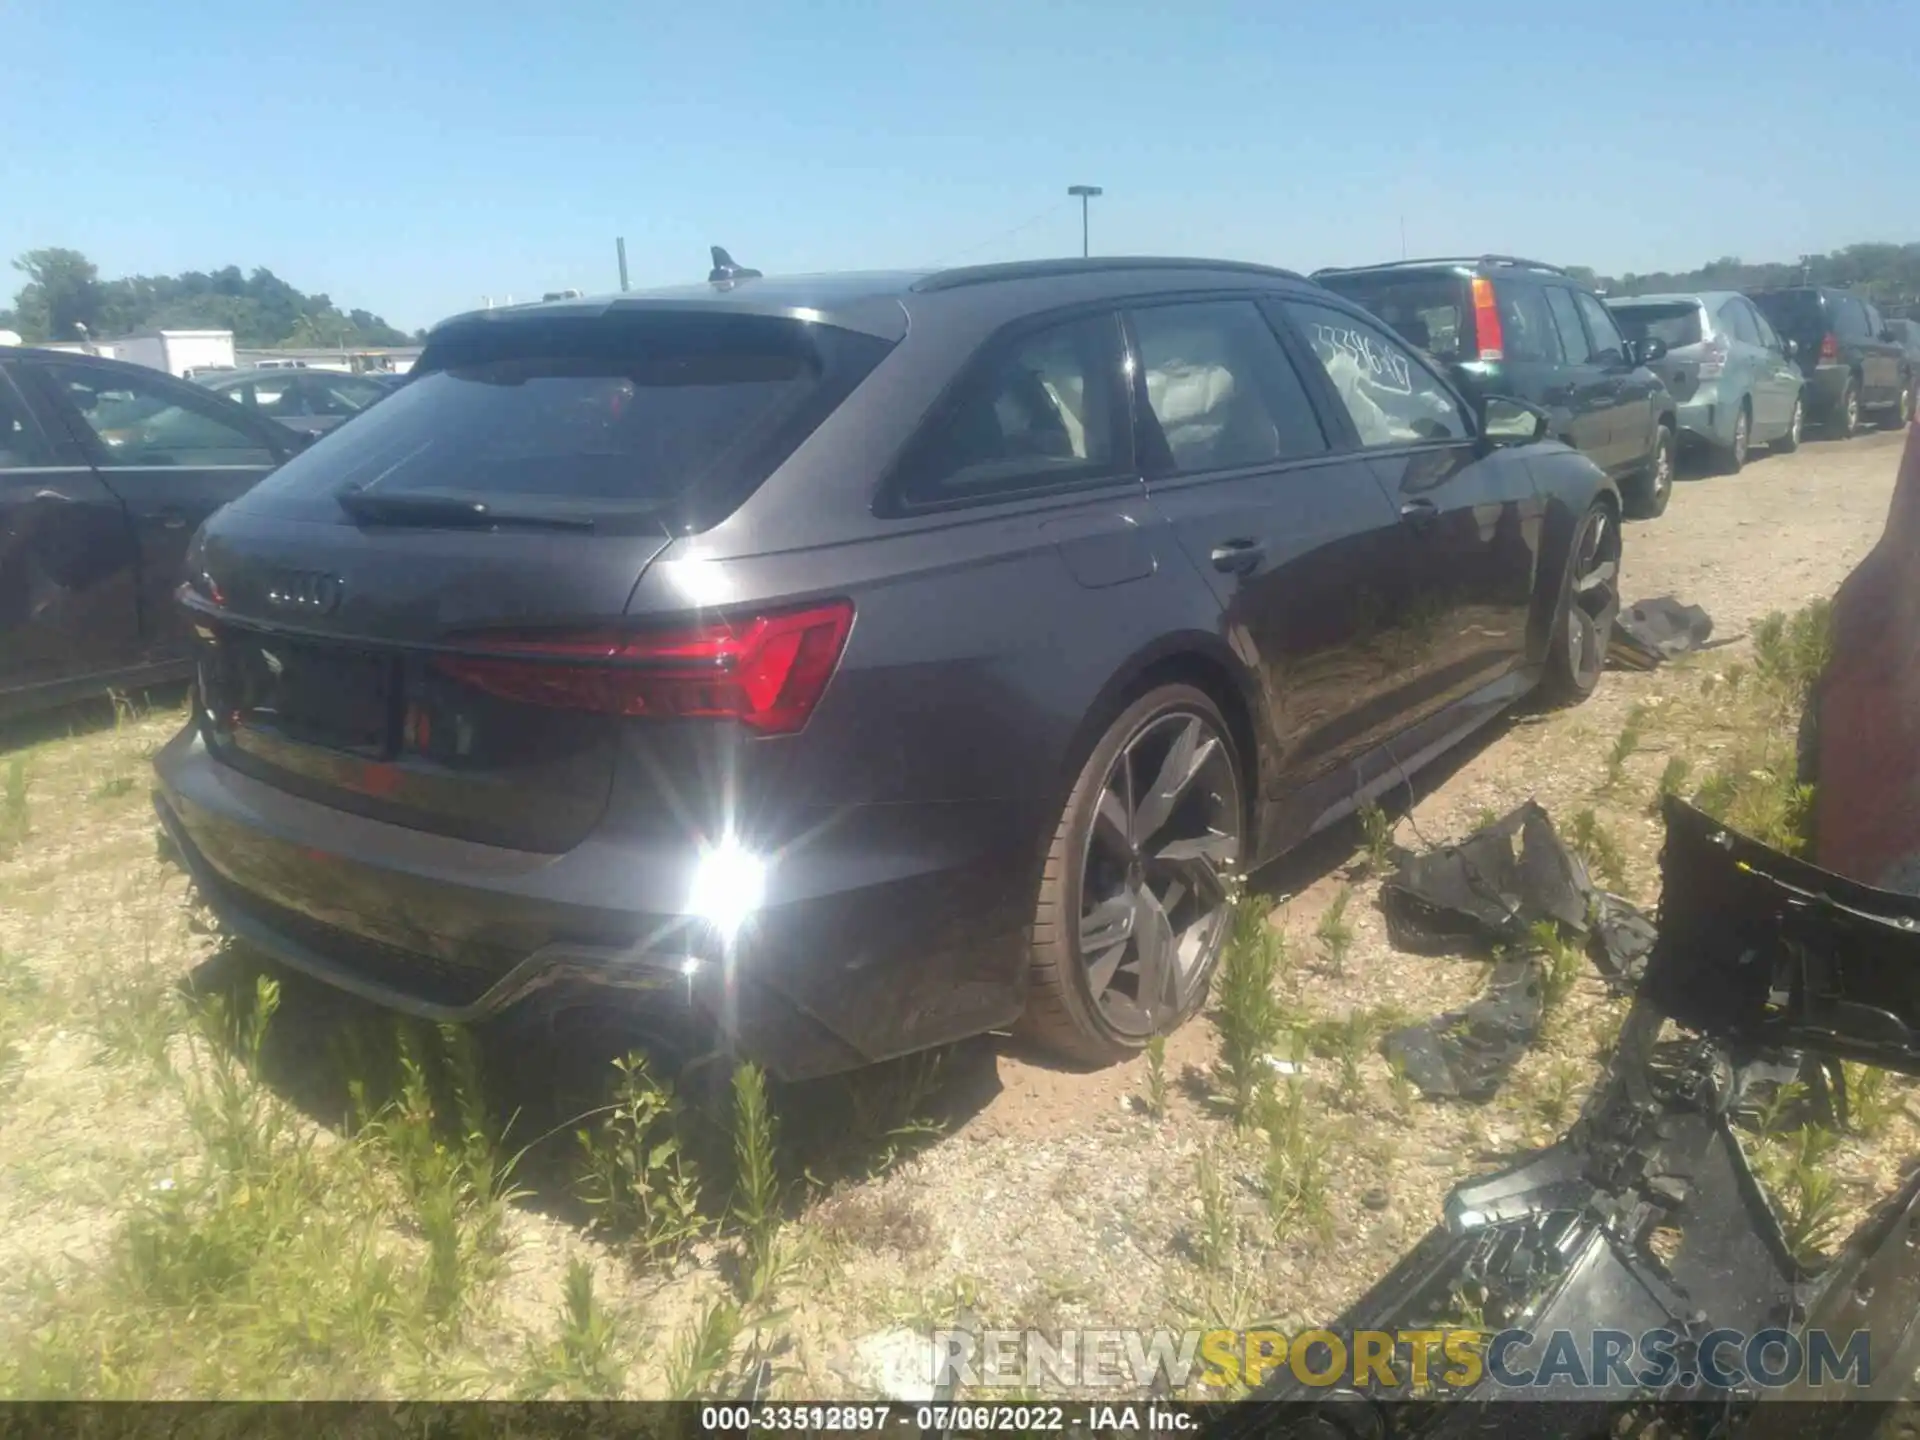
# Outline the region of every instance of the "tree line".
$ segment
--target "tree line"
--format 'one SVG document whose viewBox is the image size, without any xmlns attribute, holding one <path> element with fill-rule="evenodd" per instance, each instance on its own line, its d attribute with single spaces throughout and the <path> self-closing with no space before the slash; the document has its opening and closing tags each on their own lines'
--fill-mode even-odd
<svg viewBox="0 0 1920 1440">
<path fill-rule="evenodd" d="M 1692 271 L 1604 276 L 1580 267 L 1568 267 L 1575 275 L 1604 293 L 1619 296 L 1700 290 L 1740 290 L 1806 284 L 1851 288 L 1867 295 L 1888 312 L 1910 310 L 1920 317 L 1920 275 L 1920 244 L 1859 243 L 1828 253 L 1806 255 L 1792 262 L 1749 262 L 1736 257 L 1722 257 Z"/>
<path fill-rule="evenodd" d="M 30 250 L 12 263 L 26 278 L 9 310 L 0 310 L 0 329 L 14 330 L 28 343 L 89 338 L 105 340 L 153 329 L 231 329 L 236 344 L 244 348 L 394 346 L 415 339 L 365 309 L 341 309 L 325 294 L 306 294 L 262 266 L 245 273 L 236 265 L 209 272 L 101 279 L 96 266 L 78 251 L 60 248 Z"/>
</svg>

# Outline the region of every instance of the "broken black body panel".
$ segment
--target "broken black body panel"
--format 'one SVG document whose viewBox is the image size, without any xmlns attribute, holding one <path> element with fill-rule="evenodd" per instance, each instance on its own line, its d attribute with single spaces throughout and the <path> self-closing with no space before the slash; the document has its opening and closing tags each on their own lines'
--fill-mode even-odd
<svg viewBox="0 0 1920 1440">
<path fill-rule="evenodd" d="M 1666 843 L 1662 858 L 1663 892 L 1658 938 L 1649 957 L 1642 995 L 1678 1022 L 1743 1047 L 1803 1048 L 1920 1075 L 1920 897 L 1880 890 L 1840 877 L 1736 834 L 1674 796 L 1665 806 Z"/>
<path fill-rule="evenodd" d="M 1734 834 L 1681 800 L 1667 800 L 1661 920 L 1640 991 L 1607 1072 L 1566 1137 L 1510 1169 L 1457 1187 L 1440 1225 L 1330 1329 L 1336 1334 L 1468 1324 L 1487 1331 L 1570 1332 L 1584 1355 L 1594 1330 L 1672 1332 L 1674 1365 L 1665 1375 L 1621 1374 L 1576 1392 L 1553 1385 L 1516 1389 L 1488 1376 L 1467 1391 L 1412 1392 L 1410 1353 L 1396 1357 L 1396 1388 L 1364 1394 L 1309 1388 L 1288 1375 L 1258 1398 L 1285 1404 L 1225 1412 L 1216 1434 L 1580 1436 L 1639 1432 L 1635 1416 L 1660 1420 L 1658 1432 L 1760 1437 L 1815 1434 L 1830 1440 L 1874 1435 L 1913 1393 L 1920 1359 L 1920 1172 L 1911 1177 L 1816 1275 L 1794 1260 L 1777 1217 L 1752 1173 L 1733 1121 L 1752 1085 L 1794 1072 L 1783 1051 L 1850 1057 L 1920 1074 L 1920 899 L 1857 885 Z M 1866 1384 L 1844 1391 L 1714 1389 L 1691 1347 L 1719 1329 L 1870 1334 Z M 1669 1018 L 1693 1033 L 1661 1041 Z"/>
</svg>

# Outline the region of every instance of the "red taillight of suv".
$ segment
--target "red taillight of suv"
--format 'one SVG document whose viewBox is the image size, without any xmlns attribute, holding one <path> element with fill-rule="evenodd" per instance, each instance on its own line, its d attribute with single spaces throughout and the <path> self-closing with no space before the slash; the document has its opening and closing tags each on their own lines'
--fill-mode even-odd
<svg viewBox="0 0 1920 1440">
<path fill-rule="evenodd" d="M 1722 375 L 1729 355 L 1729 344 L 1724 338 L 1716 336 L 1703 345 L 1698 366 L 1698 377 L 1703 380 L 1718 378 Z"/>
<path fill-rule="evenodd" d="M 1839 353 L 1836 334 L 1829 332 L 1823 336 L 1819 351 L 1819 360 L 1830 362 L 1839 359 Z"/>
<path fill-rule="evenodd" d="M 855 613 L 851 602 L 837 601 L 806 608 L 703 623 L 669 630 L 486 634 L 455 639 L 462 649 L 503 653 L 446 655 L 434 661 L 439 671 L 498 697 L 522 703 L 630 717 L 734 720 L 761 734 L 791 734 L 803 728 L 822 697 L 844 651 Z"/>
<path fill-rule="evenodd" d="M 1474 277 L 1472 281 L 1472 295 L 1478 358 L 1484 362 L 1498 362 L 1504 359 L 1503 332 L 1493 282 L 1485 277 Z"/>
</svg>

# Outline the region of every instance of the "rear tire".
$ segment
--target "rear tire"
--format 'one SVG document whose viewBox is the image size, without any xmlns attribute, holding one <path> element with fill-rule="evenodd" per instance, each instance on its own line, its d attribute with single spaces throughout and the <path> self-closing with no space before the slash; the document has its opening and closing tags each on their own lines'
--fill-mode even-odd
<svg viewBox="0 0 1920 1440">
<path fill-rule="evenodd" d="M 1752 413 L 1750 400 L 1743 399 L 1736 417 L 1734 432 L 1731 443 L 1725 447 L 1716 447 L 1714 456 L 1717 472 L 1726 475 L 1736 475 L 1743 469 L 1748 458 L 1751 444 Z"/>
<path fill-rule="evenodd" d="M 1856 381 L 1849 379 L 1839 403 L 1831 426 L 1837 438 L 1849 441 L 1859 433 L 1861 412 L 1859 387 Z"/>
<path fill-rule="evenodd" d="M 1625 490 L 1629 517 L 1639 519 L 1657 518 L 1665 512 L 1671 499 L 1674 482 L 1675 437 L 1672 427 L 1662 421 L 1657 427 L 1652 453 L 1641 471 Z"/>
<path fill-rule="evenodd" d="M 1771 448 L 1778 453 L 1792 453 L 1799 448 L 1804 427 L 1804 403 L 1802 398 L 1797 396 L 1787 432 L 1774 442 Z"/>
<path fill-rule="evenodd" d="M 1142 695 L 1111 722 L 1081 769 L 1047 851 L 1030 936 L 1032 963 L 1027 1008 L 1018 1028 L 1023 1036 L 1075 1063 L 1098 1067 L 1124 1060 L 1188 1019 L 1201 1006 L 1234 918 L 1222 874 L 1243 863 L 1247 824 L 1243 766 L 1229 726 L 1212 698 L 1194 686 L 1170 683 Z M 1150 898 L 1126 912 L 1126 900 L 1144 893 Z"/>
<path fill-rule="evenodd" d="M 1562 575 L 1553 631 L 1541 684 L 1542 697 L 1551 705 L 1572 705 L 1586 700 L 1599 685 L 1618 607 L 1621 550 L 1619 526 L 1607 504 L 1595 502 L 1573 533 Z"/>
</svg>

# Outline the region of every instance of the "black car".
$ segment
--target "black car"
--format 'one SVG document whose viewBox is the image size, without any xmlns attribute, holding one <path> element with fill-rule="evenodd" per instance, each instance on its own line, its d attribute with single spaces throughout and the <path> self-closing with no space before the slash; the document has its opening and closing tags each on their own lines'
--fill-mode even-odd
<svg viewBox="0 0 1920 1440">
<path fill-rule="evenodd" d="M 173 599 L 188 541 L 204 518 L 251 486 L 306 441 L 240 409 L 199 386 L 148 367 L 33 348 L 0 349 L 0 713 L 18 712 L 114 687 L 182 678 L 192 670 L 186 618 Z"/>
<path fill-rule="evenodd" d="M 1617 602 L 1619 493 L 1590 459 L 1546 439 L 1540 412 L 1493 398 L 1476 407 L 1361 309 L 1284 270 L 1232 263 L 1116 258 L 781 280 L 726 267 L 700 287 L 484 311 L 440 324 L 406 385 L 212 518 L 193 547 L 182 597 L 201 642 L 196 716 L 156 759 L 159 813 L 206 896 L 233 928 L 290 965 L 385 1005 L 441 1020 L 621 1004 L 650 1035 L 719 1034 L 786 1078 L 821 1074 L 1014 1024 L 1082 1063 L 1129 1055 L 1199 1005 L 1229 925 L 1231 876 L 1351 813 L 1537 687 L 1574 699 L 1594 688 Z"/>
<path fill-rule="evenodd" d="M 1521 398 L 1549 411 L 1554 435 L 1587 453 L 1621 484 L 1630 517 L 1651 518 L 1664 512 L 1671 496 L 1678 430 L 1676 402 L 1647 364 L 1665 355 L 1661 341 L 1629 341 L 1597 294 L 1558 267 L 1515 257 L 1481 257 L 1419 260 L 1315 272 L 1314 279 L 1379 316 L 1404 337 L 1442 362 L 1468 396 L 1497 394 Z"/>
<path fill-rule="evenodd" d="M 1805 399 L 1808 418 L 1841 439 L 1857 434 L 1866 415 L 1872 414 L 1888 425 L 1905 425 L 1914 417 L 1916 394 L 1916 372 L 1913 360 L 1872 301 L 1846 290 L 1818 285 L 1751 290 L 1746 293 L 1780 335 L 1797 343 L 1797 362 L 1806 377 Z"/>
<path fill-rule="evenodd" d="M 385 397 L 390 388 L 374 377 L 317 368 L 228 371 L 200 382 L 210 390 L 292 430 L 317 434 L 335 427 Z"/>
<path fill-rule="evenodd" d="M 1920 412 L 1920 318 L 1887 318 L 1886 326 L 1892 338 L 1905 352 L 1913 397 L 1908 404 L 1908 416 Z"/>
</svg>

